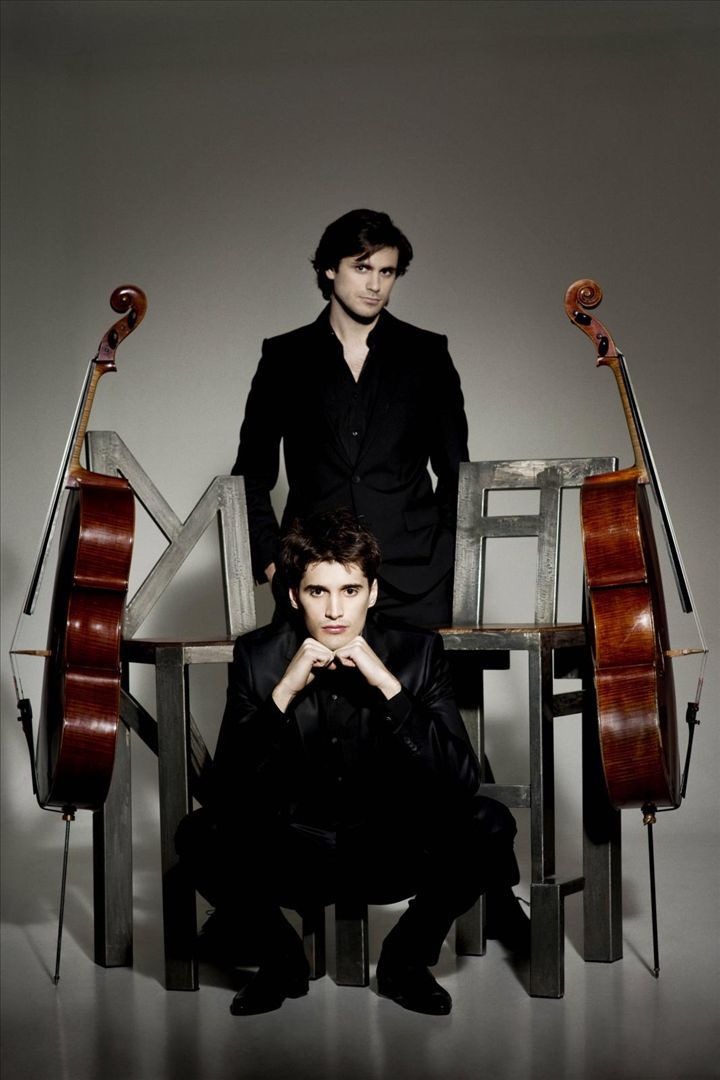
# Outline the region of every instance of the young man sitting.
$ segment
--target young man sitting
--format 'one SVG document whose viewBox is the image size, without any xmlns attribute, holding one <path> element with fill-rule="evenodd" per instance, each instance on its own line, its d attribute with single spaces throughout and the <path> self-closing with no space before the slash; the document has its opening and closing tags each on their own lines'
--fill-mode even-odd
<svg viewBox="0 0 720 1080">
<path fill-rule="evenodd" d="M 230 1011 L 239 1016 L 277 1009 L 285 999 L 307 993 L 309 970 L 300 939 L 281 911 L 281 906 L 304 914 L 341 896 L 385 904 L 413 897 L 384 942 L 376 971 L 378 991 L 409 1009 L 430 1014 L 448 1014 L 452 999 L 430 973 L 452 924 L 485 891 L 488 899 L 488 933 L 519 949 L 527 947 L 530 926 L 511 890 L 520 878 L 513 852 L 514 818 L 502 804 L 478 794 L 479 767 L 454 700 L 441 639 L 437 634 L 373 614 L 380 554 L 375 537 L 344 509 L 296 523 L 282 544 L 282 569 L 289 586 L 295 625 L 268 626 L 242 636 L 236 643 L 226 706 L 215 755 L 212 800 L 182 822 L 176 841 L 181 858 L 224 926 L 231 929 L 252 926 L 259 952 L 259 971 L 235 997 Z"/>
</svg>

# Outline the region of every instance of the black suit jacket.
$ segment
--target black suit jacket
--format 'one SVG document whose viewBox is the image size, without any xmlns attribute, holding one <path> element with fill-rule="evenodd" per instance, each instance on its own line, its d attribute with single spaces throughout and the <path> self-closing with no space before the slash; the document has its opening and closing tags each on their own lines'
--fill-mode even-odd
<svg viewBox="0 0 720 1080">
<path fill-rule="evenodd" d="M 468 805 L 479 785 L 479 766 L 454 699 L 442 642 L 438 635 L 379 615 L 367 619 L 365 639 L 403 686 L 401 692 L 389 701 L 355 672 L 341 682 L 351 698 L 363 744 L 362 790 L 358 790 L 354 817 L 359 820 L 379 819 L 417 826 L 423 821 L 439 827 L 445 817 Z M 213 766 L 213 796 L 210 805 L 226 819 L 304 820 L 321 826 L 325 809 L 318 803 L 323 739 L 322 697 L 316 679 L 296 697 L 284 715 L 270 696 L 305 634 L 302 630 L 286 625 L 265 627 L 242 636 L 236 642 L 227 699 Z"/>
<path fill-rule="evenodd" d="M 375 331 L 381 370 L 373 408 L 356 464 L 350 463 L 337 428 L 337 412 L 326 377 L 330 329 L 327 308 L 314 323 L 264 342 L 262 356 L 250 390 L 233 474 L 244 475 L 254 573 L 258 581 L 264 580 L 264 567 L 277 559 L 279 536 L 296 517 L 345 505 L 355 511 L 379 538 L 383 559 L 381 577 L 411 596 L 426 592 L 451 569 L 454 558 L 454 531 L 459 463 L 468 459 L 466 419 L 459 377 L 448 352 L 446 337 L 404 323 L 383 310 Z M 280 528 L 269 497 L 277 481 L 282 440 L 289 492 Z M 428 470 L 429 462 L 438 481 L 434 492 Z"/>
</svg>

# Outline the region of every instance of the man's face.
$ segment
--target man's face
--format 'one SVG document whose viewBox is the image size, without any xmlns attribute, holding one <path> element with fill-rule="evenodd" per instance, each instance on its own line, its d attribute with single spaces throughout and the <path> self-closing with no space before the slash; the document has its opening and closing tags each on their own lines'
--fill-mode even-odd
<svg viewBox="0 0 720 1080">
<path fill-rule="evenodd" d="M 326 561 L 309 565 L 297 590 L 290 590 L 290 600 L 294 608 L 302 612 L 308 634 L 334 651 L 349 642 L 362 633 L 368 609 L 375 604 L 377 596 L 377 580 L 370 585 L 361 568 L 355 564 L 344 565 L 339 563 Z"/>
<path fill-rule="evenodd" d="M 348 315 L 360 322 L 372 322 L 387 304 L 397 276 L 398 248 L 384 247 L 371 254 L 363 254 L 341 258 L 338 268 L 325 270 L 326 275 L 333 283 L 333 298 Z"/>
</svg>

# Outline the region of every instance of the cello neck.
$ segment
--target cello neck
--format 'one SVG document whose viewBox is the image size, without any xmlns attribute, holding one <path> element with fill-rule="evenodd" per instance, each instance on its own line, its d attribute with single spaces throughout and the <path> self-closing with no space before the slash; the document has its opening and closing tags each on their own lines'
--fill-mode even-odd
<svg viewBox="0 0 720 1080">
<path fill-rule="evenodd" d="M 648 465 L 648 455 L 649 447 L 624 356 L 614 348 L 613 355 L 598 355 L 597 365 L 608 366 L 613 372 L 620 396 L 633 452 L 634 460 L 633 467 L 637 474 L 638 482 L 643 484 L 652 483 L 652 473 Z"/>
<path fill-rule="evenodd" d="M 65 487 L 75 486 L 82 477 L 87 472 L 81 464 L 81 454 L 98 383 L 103 374 L 110 370 L 115 371 L 115 364 L 101 363 L 98 355 L 91 361 L 69 438 L 70 454 L 66 466 Z"/>
</svg>

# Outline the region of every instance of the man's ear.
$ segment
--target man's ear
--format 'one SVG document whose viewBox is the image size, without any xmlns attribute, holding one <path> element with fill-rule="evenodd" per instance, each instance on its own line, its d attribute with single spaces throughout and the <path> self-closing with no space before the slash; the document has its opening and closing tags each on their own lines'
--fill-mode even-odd
<svg viewBox="0 0 720 1080">
<path fill-rule="evenodd" d="M 369 594 L 369 598 L 368 607 L 374 606 L 377 600 L 378 592 L 378 581 L 376 577 L 373 581 L 370 587 Z"/>
<path fill-rule="evenodd" d="M 326 277 L 330 280 L 334 280 L 336 276 L 336 269 L 332 268 L 326 268 L 324 272 Z"/>
<path fill-rule="evenodd" d="M 294 588 L 290 588 L 288 592 L 291 605 L 294 609 L 299 610 L 298 594 L 298 590 Z"/>
</svg>

